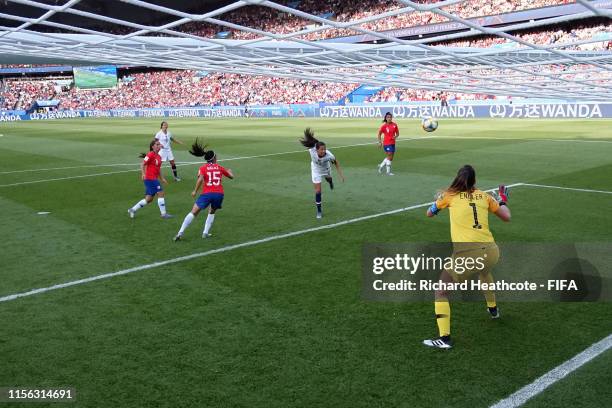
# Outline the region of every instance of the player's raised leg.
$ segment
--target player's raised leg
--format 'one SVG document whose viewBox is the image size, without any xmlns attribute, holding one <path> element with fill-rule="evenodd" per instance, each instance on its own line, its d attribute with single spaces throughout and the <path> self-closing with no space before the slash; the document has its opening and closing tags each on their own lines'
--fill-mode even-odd
<svg viewBox="0 0 612 408">
<path fill-rule="evenodd" d="M 147 195 L 142 199 L 138 202 L 132 207 L 128 209 L 128 213 L 130 217 L 131 218 L 135 218 L 136 212 L 140 209 L 144 207 L 153 200 L 153 196 Z"/>
<path fill-rule="evenodd" d="M 316 218 L 321 220 L 322 216 L 322 194 L 320 177 L 318 178 L 313 177 L 313 182 L 315 193 Z M 318 182 L 314 182 L 317 181 L 318 179 Z"/>
<path fill-rule="evenodd" d="M 181 239 L 185 232 L 185 231 L 200 212 L 200 207 L 195 203 L 191 211 L 186 215 L 180 228 L 178 232 L 174 238 L 174 241 L 177 241 Z"/>
</svg>

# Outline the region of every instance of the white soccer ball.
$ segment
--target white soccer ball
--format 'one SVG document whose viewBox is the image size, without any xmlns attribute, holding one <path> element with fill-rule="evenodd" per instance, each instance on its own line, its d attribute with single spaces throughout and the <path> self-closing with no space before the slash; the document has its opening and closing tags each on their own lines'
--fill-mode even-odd
<svg viewBox="0 0 612 408">
<path fill-rule="evenodd" d="M 423 130 L 427 132 L 431 132 L 435 131 L 438 127 L 438 121 L 435 119 L 431 117 L 427 117 L 422 119 L 422 123 L 421 123 Z"/>
</svg>

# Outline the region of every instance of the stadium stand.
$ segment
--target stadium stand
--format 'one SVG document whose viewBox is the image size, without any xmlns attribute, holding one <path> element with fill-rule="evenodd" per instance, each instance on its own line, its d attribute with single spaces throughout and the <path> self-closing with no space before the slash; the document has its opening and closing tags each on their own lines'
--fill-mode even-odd
<svg viewBox="0 0 612 408">
<path fill-rule="evenodd" d="M 304 19 L 265 7 L 253 6 L 247 6 L 221 16 L 222 19 L 243 26 L 260 29 L 277 34 L 289 34 L 303 29 L 312 24 L 312 21 Z M 382 13 L 399 9 L 401 5 L 394 1 L 385 1 L 369 0 L 357 2 L 338 0 L 327 2 L 321 2 L 313 0 L 302 0 L 297 5 L 296 9 L 317 15 L 331 15 L 332 19 L 341 22 L 358 20 Z M 456 4 L 442 9 L 445 11 L 466 18 L 483 16 L 544 7 L 548 6 L 572 3 L 574 1 L 564 0 L 478 0 Z M 391 17 L 361 24 L 361 28 L 376 31 L 383 31 L 448 21 L 444 16 L 433 13 L 419 13 L 415 12 Z M 219 26 L 213 26 L 207 23 L 188 23 L 181 27 L 180 31 L 205 37 L 213 37 L 219 30 Z M 330 29 L 307 34 L 302 37 L 312 41 L 357 34 L 355 30 L 345 29 Z M 231 38 L 236 39 L 248 40 L 258 38 L 257 34 L 239 30 L 227 29 L 231 34 Z M 423 0 L 416 3 L 429 3 Z"/>
<path fill-rule="evenodd" d="M 106 89 L 82 90 L 72 87 L 66 93 L 52 80 L 6 80 L 5 100 L 2 109 L 20 109 L 28 107 L 37 99 L 60 99 L 59 109 L 95 109 L 143 108 L 230 105 L 265 105 L 277 103 L 288 104 L 295 104 L 325 102 L 337 102 L 357 85 L 351 84 L 317 82 L 232 74 L 211 74 L 201 77 L 192 71 L 171 71 L 154 71 L 124 75 L 116 88 Z"/>
<path fill-rule="evenodd" d="M 28 76 L 4 77 L 0 108 L 9 110 L 28 109 L 36 100 L 55 99 L 60 100 L 59 109 L 103 109 L 196 106 L 292 104 L 340 101 L 359 85 L 219 73 L 201 75 L 196 71 L 149 70 L 134 72 L 124 70 L 117 87 L 110 89 L 84 90 L 63 86 L 68 77 L 34 78 Z M 596 51 L 612 49 L 612 43 L 609 35 L 612 31 L 612 22 L 596 18 L 585 21 L 576 21 L 559 25 L 514 32 L 517 37 L 534 44 L 545 45 L 556 44 L 559 48 Z M 343 21 L 359 19 L 399 8 L 397 2 L 367 0 L 358 4 L 358 11 L 354 2 L 339 0 L 328 2 L 303 0 L 298 2 L 285 2 L 299 9 Z M 222 19 L 238 24 L 277 33 L 290 33 L 301 29 L 312 22 L 265 7 L 248 6 L 229 13 Z M 501 0 L 489 1 L 479 0 L 447 6 L 444 10 L 465 17 L 483 16 L 569 3 L 570 1 L 536 0 Z M 389 87 L 368 98 L 366 102 L 420 101 L 491 98 L 486 95 L 449 94 L 432 91 Z M 363 24 L 364 28 L 380 31 L 441 22 L 445 17 L 430 13 L 409 13 Z M 431 44 L 455 47 L 471 47 L 476 48 L 516 46 L 500 36 L 479 36 Z M 192 22 L 179 27 L 183 32 L 208 37 L 214 37 L 221 28 L 209 24 Z M 308 40 L 314 40 L 351 34 L 350 30 L 333 29 L 308 34 Z M 235 39 L 250 39 L 258 37 L 250 32 L 229 30 L 229 35 Z M 596 38 L 602 34 L 602 41 L 575 46 L 576 40 Z M 10 66 L 16 68 L 29 68 L 28 64 Z M 105 27 L 105 31 L 113 31 L 113 27 Z M 125 33 L 125 27 L 115 33 Z M 563 44 L 574 43 L 570 48 Z"/>
</svg>

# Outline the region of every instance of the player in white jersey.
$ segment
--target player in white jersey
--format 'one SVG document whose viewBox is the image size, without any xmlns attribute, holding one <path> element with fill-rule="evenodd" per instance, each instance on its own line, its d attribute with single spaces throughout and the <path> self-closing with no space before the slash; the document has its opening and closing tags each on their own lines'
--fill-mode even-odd
<svg viewBox="0 0 612 408">
<path fill-rule="evenodd" d="M 310 128 L 306 128 L 304 132 L 304 138 L 300 140 L 301 144 L 309 149 L 311 157 L 311 176 L 315 191 L 315 203 L 317 210 L 317 219 L 322 218 L 321 184 L 323 178 L 330 184 L 330 190 L 334 188 L 331 172 L 331 164 L 334 164 L 341 179 L 344 183 L 344 177 L 339 164 L 334 155 L 327 149 L 325 144 L 314 137 L 314 134 Z"/>
<path fill-rule="evenodd" d="M 171 145 L 172 141 L 182 145 L 184 144 L 177 139 L 172 136 L 171 132 L 168 131 L 168 124 L 165 120 L 161 124 L 161 130 L 155 135 L 155 139 L 159 140 L 162 147 L 159 153 L 161 157 L 163 162 L 167 161 L 170 163 L 173 175 L 175 181 L 182 181 L 178 176 Z"/>
</svg>

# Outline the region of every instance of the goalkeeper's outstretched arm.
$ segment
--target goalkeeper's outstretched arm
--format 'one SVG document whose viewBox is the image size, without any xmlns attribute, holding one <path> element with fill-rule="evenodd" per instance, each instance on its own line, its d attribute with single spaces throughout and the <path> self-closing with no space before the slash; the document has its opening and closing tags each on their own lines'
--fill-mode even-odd
<svg viewBox="0 0 612 408">
<path fill-rule="evenodd" d="M 498 189 L 497 199 L 499 204 L 499 208 L 493 213 L 504 222 L 510 222 L 511 218 L 511 212 L 507 205 L 509 194 L 509 188 L 504 185 L 500 185 Z"/>
<path fill-rule="evenodd" d="M 511 220 L 511 212 L 507 205 L 506 204 L 504 205 L 500 205 L 499 209 L 494 213 L 500 219 L 505 222 L 510 222 Z"/>
</svg>

